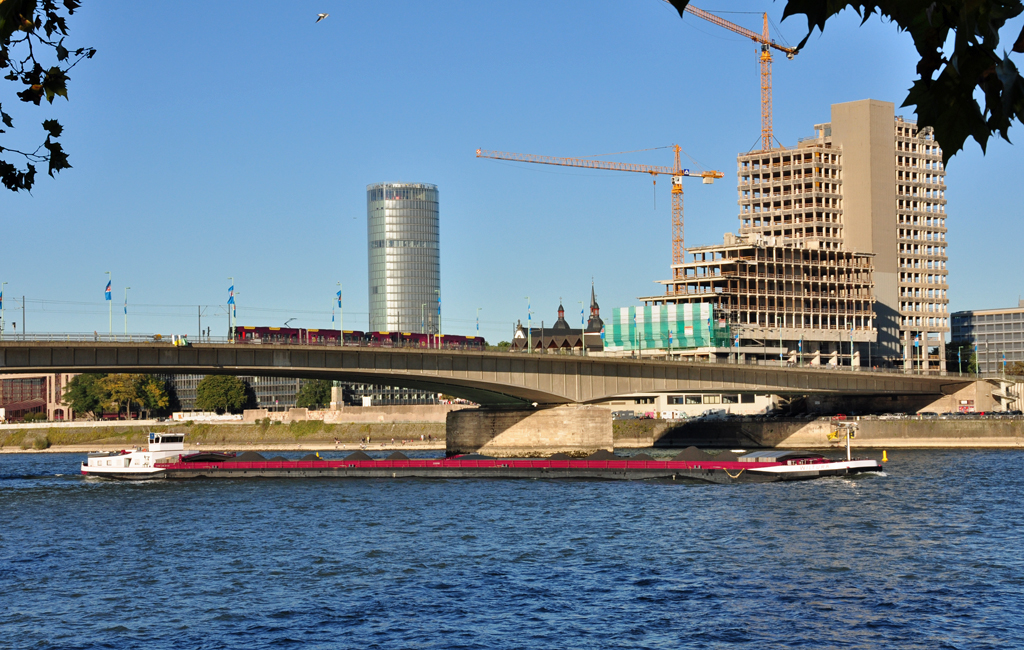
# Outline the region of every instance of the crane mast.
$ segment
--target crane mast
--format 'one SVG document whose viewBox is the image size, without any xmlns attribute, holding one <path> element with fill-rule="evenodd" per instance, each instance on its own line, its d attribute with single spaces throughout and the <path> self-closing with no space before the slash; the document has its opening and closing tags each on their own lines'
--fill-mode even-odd
<svg viewBox="0 0 1024 650">
<path fill-rule="evenodd" d="M 685 12 L 727 29 L 743 36 L 749 38 L 760 45 L 759 60 L 760 65 L 761 91 L 762 150 L 767 151 L 772 148 L 773 134 L 772 50 L 775 49 L 785 53 L 790 60 L 800 51 L 796 48 L 780 45 L 771 40 L 769 33 L 767 13 L 763 14 L 763 28 L 761 34 L 742 27 L 704 10 L 695 7 L 691 4 L 686 4 Z"/>
<path fill-rule="evenodd" d="M 704 184 L 711 184 L 716 179 L 725 177 L 721 171 L 692 172 L 681 167 L 681 146 L 672 144 L 675 158 L 673 167 L 657 166 L 579 158 L 568 158 L 514 153 L 476 149 L 476 157 L 482 158 L 594 169 L 646 173 L 656 178 L 659 175 L 669 175 L 672 179 L 672 264 L 682 264 L 685 256 L 683 210 L 683 200 L 682 177 L 700 177 Z"/>
</svg>

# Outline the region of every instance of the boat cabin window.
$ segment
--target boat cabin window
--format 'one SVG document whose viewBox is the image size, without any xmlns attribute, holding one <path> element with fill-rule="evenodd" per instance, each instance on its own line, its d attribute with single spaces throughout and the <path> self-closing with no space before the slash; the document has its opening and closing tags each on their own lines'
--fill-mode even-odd
<svg viewBox="0 0 1024 650">
<path fill-rule="evenodd" d="M 168 435 L 158 436 L 160 435 L 151 434 L 151 442 L 159 444 L 162 443 L 166 444 L 169 443 L 179 443 L 183 442 L 183 436 Z"/>
</svg>

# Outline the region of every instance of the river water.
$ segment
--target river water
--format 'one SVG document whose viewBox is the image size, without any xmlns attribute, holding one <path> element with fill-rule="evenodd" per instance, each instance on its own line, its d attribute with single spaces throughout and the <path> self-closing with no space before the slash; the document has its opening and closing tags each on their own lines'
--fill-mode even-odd
<svg viewBox="0 0 1024 650">
<path fill-rule="evenodd" d="M 0 454 L 0 648 L 530 648 L 1024 648 L 1024 556 L 1021 451 L 901 451 L 892 452 L 885 475 L 780 484 L 720 486 L 688 483 L 514 480 L 245 480 L 121 483 L 84 479 L 78 473 L 79 454 Z"/>
</svg>

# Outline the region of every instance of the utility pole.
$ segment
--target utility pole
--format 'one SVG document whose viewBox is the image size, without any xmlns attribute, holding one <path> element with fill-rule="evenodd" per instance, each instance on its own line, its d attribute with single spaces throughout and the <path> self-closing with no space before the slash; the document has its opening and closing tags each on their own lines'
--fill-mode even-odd
<svg viewBox="0 0 1024 650">
<path fill-rule="evenodd" d="M 26 313 L 25 302 L 25 297 L 23 294 L 22 301 L 23 319 L 22 340 L 25 340 L 27 329 Z"/>
</svg>

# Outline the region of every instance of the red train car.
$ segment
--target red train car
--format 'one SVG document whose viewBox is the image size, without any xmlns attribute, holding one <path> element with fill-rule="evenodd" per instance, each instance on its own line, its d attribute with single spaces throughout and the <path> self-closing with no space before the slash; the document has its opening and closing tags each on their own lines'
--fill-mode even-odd
<svg viewBox="0 0 1024 650">
<path fill-rule="evenodd" d="M 341 335 L 345 346 L 396 347 L 407 347 L 462 350 L 485 350 L 486 342 L 483 337 L 446 334 L 438 335 L 403 332 L 367 332 L 348 330 L 341 333 L 337 330 L 252 326 L 236 326 L 233 340 L 238 343 L 268 344 L 319 345 L 340 345 L 339 334 Z"/>
<path fill-rule="evenodd" d="M 487 344 L 483 337 L 452 335 L 437 335 L 408 332 L 366 332 L 367 345 L 378 347 L 408 347 L 445 349 L 484 350 Z"/>
<path fill-rule="evenodd" d="M 364 333 L 360 331 L 341 331 L 329 329 L 314 329 L 256 326 L 237 326 L 234 333 L 234 341 L 240 343 L 273 344 L 337 345 L 342 335 L 345 345 L 364 345 Z"/>
</svg>

